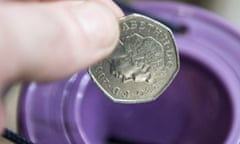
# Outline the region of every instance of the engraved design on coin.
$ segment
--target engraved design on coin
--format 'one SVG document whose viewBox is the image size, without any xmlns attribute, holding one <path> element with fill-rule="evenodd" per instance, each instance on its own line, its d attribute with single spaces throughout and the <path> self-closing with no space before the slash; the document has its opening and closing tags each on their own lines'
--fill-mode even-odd
<svg viewBox="0 0 240 144">
<path fill-rule="evenodd" d="M 156 21 L 144 16 L 137 14 L 133 14 L 120 19 L 120 38 L 115 50 L 108 58 L 89 68 L 90 75 L 99 88 L 110 98 L 115 102 L 126 103 L 140 103 L 154 100 L 161 95 L 161 94 L 168 86 L 171 83 L 179 69 L 179 59 L 172 33 L 167 27 Z"/>
<path fill-rule="evenodd" d="M 140 35 L 136 33 L 134 33 L 134 34 L 127 37 L 124 45 L 123 42 L 119 42 L 119 44 L 115 51 L 113 52 L 112 56 L 108 59 L 110 63 L 110 68 L 111 74 L 120 79 L 124 83 L 126 83 L 130 81 L 141 82 L 150 82 L 153 78 L 150 71 L 151 67 L 159 66 L 162 68 L 164 65 L 164 54 L 162 45 L 157 41 L 151 37 L 145 37 L 145 38 Z"/>
</svg>

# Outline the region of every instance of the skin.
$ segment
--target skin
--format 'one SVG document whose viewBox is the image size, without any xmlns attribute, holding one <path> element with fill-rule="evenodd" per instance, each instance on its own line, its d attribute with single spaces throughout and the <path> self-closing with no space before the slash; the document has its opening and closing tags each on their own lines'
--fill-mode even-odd
<svg viewBox="0 0 240 144">
<path fill-rule="evenodd" d="M 86 68 L 109 55 L 114 49 L 119 37 L 118 19 L 124 15 L 123 14 L 119 7 L 110 0 L 89 0 L 67 1 L 42 1 L 20 0 L 16 1 L 12 0 L 1 0 L 0 5 L 0 76 L 0 90 L 3 91 L 6 86 L 15 81 L 34 81 L 45 82 L 64 78 L 82 70 Z M 3 104 L 0 101 L 0 133 L 5 126 L 5 117 Z"/>
</svg>

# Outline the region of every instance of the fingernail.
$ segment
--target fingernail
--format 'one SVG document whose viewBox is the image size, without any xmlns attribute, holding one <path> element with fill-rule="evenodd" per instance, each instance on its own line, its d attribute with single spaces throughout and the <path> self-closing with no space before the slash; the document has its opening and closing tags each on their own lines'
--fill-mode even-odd
<svg viewBox="0 0 240 144">
<path fill-rule="evenodd" d="M 86 35 L 87 40 L 92 49 L 98 51 L 97 53 L 101 55 L 106 55 L 111 52 L 114 48 L 119 38 L 119 30 L 117 18 L 114 15 L 112 10 L 105 6 L 97 2 L 85 2 L 75 7 L 74 5 L 73 15 L 74 14 L 82 29 L 82 30 Z"/>
</svg>

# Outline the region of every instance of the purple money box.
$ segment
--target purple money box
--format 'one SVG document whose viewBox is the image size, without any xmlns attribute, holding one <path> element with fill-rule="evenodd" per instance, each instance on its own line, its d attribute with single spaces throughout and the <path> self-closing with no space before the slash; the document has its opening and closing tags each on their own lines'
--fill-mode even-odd
<svg viewBox="0 0 240 144">
<path fill-rule="evenodd" d="M 170 86 L 156 101 L 140 104 L 118 104 L 113 102 L 103 94 L 91 79 L 86 71 L 76 74 L 65 80 L 47 84 L 31 83 L 23 87 L 19 104 L 18 117 L 18 122 L 19 132 L 37 144 L 106 144 L 114 143 L 159 144 L 218 144 L 222 143 L 231 144 L 236 144 L 240 142 L 240 33 L 230 25 L 217 16 L 207 11 L 192 6 L 176 3 L 152 2 L 138 2 L 135 6 L 152 14 L 160 16 L 172 22 L 184 25 L 187 29 L 185 33 L 175 34 L 176 43 L 180 53 L 181 67 L 179 72 L 176 78 Z"/>
</svg>

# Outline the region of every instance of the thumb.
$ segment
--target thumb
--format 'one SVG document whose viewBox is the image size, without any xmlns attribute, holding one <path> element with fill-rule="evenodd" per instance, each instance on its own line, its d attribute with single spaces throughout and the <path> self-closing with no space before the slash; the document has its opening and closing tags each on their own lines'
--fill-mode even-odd
<svg viewBox="0 0 240 144">
<path fill-rule="evenodd" d="M 56 79 L 66 77 L 73 73 L 78 72 L 104 58 L 112 52 L 118 40 L 119 34 L 119 29 L 117 19 L 118 15 L 114 15 L 113 9 L 99 2 L 93 1 L 83 1 L 77 2 L 69 1 L 69 2 L 35 3 L 22 4 L 20 3 L 5 3 L 0 6 L 0 21 L 1 25 L 0 30 L 0 76 L 0 82 L 5 82 L 11 80 L 23 78 L 30 80 L 38 80 L 42 81 Z"/>
</svg>

